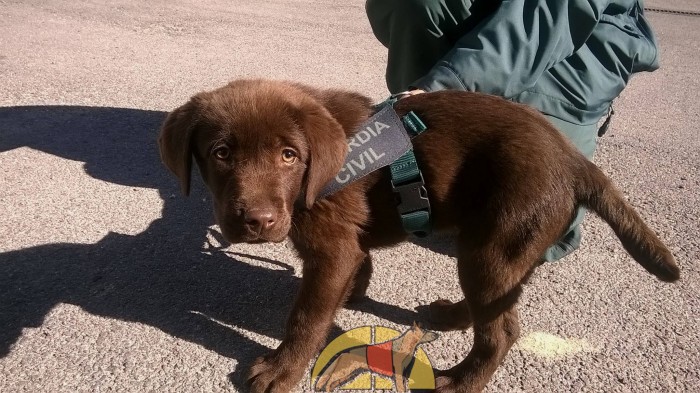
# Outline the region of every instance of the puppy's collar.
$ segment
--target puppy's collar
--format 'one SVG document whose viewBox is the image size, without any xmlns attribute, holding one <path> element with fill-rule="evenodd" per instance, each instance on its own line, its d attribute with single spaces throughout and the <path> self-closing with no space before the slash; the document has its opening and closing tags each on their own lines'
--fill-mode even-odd
<svg viewBox="0 0 700 393">
<path fill-rule="evenodd" d="M 393 104 L 396 100 L 391 97 L 376 114 L 360 126 L 358 130 L 348 141 L 348 153 L 340 171 L 333 180 L 326 185 L 320 195 L 320 199 L 334 193 L 351 183 L 382 167 L 390 166 L 392 178 L 392 188 L 399 201 L 397 206 L 405 231 L 421 237 L 430 233 L 430 206 L 422 175 L 412 149 L 411 139 L 428 129 L 415 113 L 411 112 L 400 118 L 393 108 Z"/>
</svg>

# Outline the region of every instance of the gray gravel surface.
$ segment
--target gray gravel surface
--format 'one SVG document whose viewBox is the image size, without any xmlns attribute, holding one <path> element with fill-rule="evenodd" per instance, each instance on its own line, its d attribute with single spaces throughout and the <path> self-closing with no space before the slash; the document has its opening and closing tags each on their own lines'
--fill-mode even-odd
<svg viewBox="0 0 700 393">
<path fill-rule="evenodd" d="M 290 304 L 299 283 L 300 263 L 285 244 L 224 246 L 212 222 L 209 197 L 197 179 L 190 199 L 180 196 L 176 182 L 160 164 L 155 143 L 157 128 L 167 112 L 198 91 L 217 87 L 234 78 L 259 76 L 358 90 L 380 101 L 386 94 L 383 77 L 386 52 L 371 34 L 361 0 L 191 1 L 59 0 L 51 1 L 0 1 L 0 332 L 0 392 L 203 392 L 244 391 L 241 381 L 253 359 L 278 344 Z M 610 175 L 653 228 L 667 242 L 682 267 L 682 280 L 675 284 L 660 284 L 626 255 L 609 228 L 594 216 L 586 220 L 584 244 L 575 255 L 537 269 L 521 301 L 522 336 L 488 386 L 491 392 L 700 392 L 699 281 L 700 149 L 699 110 L 700 20 L 696 17 L 649 12 L 661 45 L 662 70 L 636 77 L 618 101 L 611 131 L 601 140 L 595 161 Z M 448 238 L 436 237 L 376 252 L 370 298 L 354 310 L 341 310 L 333 334 L 364 325 L 380 325 L 402 330 L 419 318 L 414 309 L 439 297 L 459 299 L 452 248 Z M 443 368 L 458 362 L 470 348 L 471 332 L 452 332 L 423 347 L 435 366 Z M 648 6 L 700 11 L 697 1 L 648 1 Z M 297 390 L 309 390 L 308 379 Z"/>
</svg>

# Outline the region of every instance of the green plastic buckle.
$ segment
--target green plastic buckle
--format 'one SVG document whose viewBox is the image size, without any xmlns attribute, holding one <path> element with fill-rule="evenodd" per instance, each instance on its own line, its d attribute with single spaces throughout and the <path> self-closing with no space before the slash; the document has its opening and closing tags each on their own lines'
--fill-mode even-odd
<svg viewBox="0 0 700 393">
<path fill-rule="evenodd" d="M 410 150 L 390 165 L 392 180 L 392 189 L 397 195 L 399 202 L 397 209 L 401 217 L 403 227 L 405 231 L 419 237 L 426 237 L 431 231 L 431 209 L 422 173 L 419 168 L 413 150 Z M 420 134 L 428 128 L 412 110 L 401 118 L 407 130 L 412 137 Z"/>
<path fill-rule="evenodd" d="M 417 171 L 416 177 L 407 183 L 397 184 L 392 178 L 392 189 L 397 195 L 399 199 L 399 203 L 397 209 L 401 217 L 403 226 L 405 231 L 419 237 L 426 237 L 431 231 L 430 215 L 431 209 L 423 177 L 421 172 Z M 405 154 L 413 155 L 412 150 Z"/>
</svg>

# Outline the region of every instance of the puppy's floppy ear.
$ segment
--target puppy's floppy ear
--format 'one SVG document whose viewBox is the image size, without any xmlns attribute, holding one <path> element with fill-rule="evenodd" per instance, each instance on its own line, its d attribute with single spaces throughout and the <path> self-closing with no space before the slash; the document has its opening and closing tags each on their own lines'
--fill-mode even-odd
<svg viewBox="0 0 700 393">
<path fill-rule="evenodd" d="M 307 208 L 311 208 L 325 185 L 339 172 L 344 162 L 347 151 L 347 145 L 345 133 L 341 125 L 324 106 L 317 102 L 303 103 L 297 110 L 297 118 L 306 136 L 309 147 L 309 162 L 306 175 L 305 194 L 305 201 Z"/>
<path fill-rule="evenodd" d="M 168 115 L 161 128 L 158 142 L 160 151 L 161 161 L 180 179 L 181 189 L 184 195 L 189 195 L 192 160 L 192 137 L 196 123 L 197 107 L 192 99 L 189 102 L 174 110 Z"/>
</svg>

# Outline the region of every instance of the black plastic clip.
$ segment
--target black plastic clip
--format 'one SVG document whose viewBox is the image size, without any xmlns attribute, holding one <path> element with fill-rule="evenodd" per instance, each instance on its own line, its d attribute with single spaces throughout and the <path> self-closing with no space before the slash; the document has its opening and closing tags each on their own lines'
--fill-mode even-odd
<svg viewBox="0 0 700 393">
<path fill-rule="evenodd" d="M 400 199 L 397 208 L 398 211 L 401 215 L 421 210 L 427 210 L 430 214 L 430 204 L 422 173 L 419 172 L 419 178 L 414 181 L 396 186 L 392 180 L 392 188 L 393 192 L 397 193 Z"/>
</svg>

